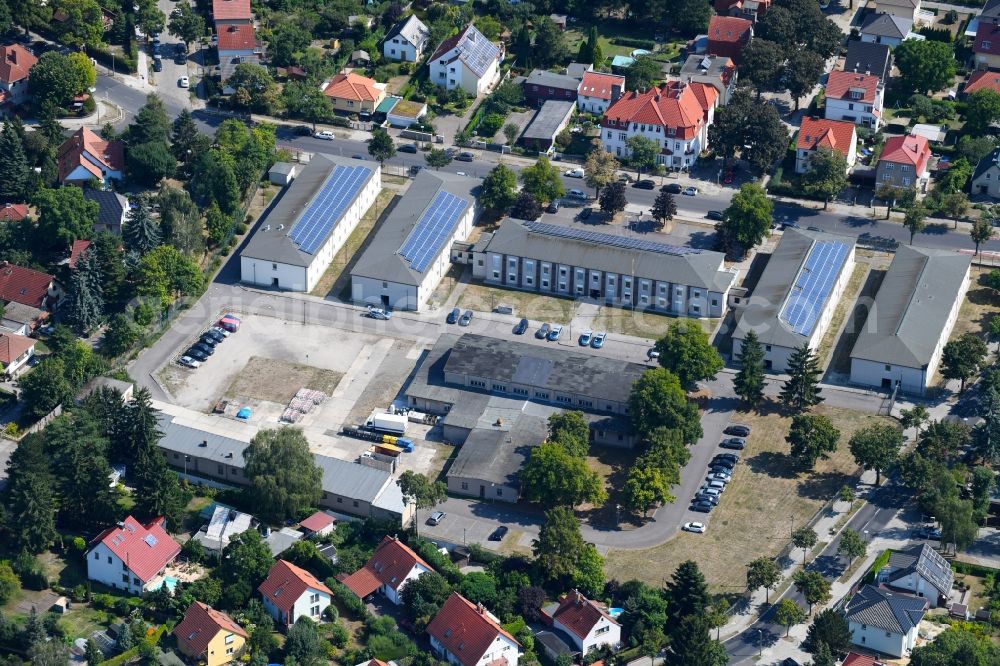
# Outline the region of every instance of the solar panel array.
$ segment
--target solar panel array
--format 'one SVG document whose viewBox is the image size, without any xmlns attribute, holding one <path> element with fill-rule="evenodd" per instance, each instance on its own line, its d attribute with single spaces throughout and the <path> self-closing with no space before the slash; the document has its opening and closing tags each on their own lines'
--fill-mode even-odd
<svg viewBox="0 0 1000 666">
<path fill-rule="evenodd" d="M 342 214 L 354 198 L 371 173 L 370 169 L 361 166 L 353 167 L 337 166 L 327 178 L 316 196 L 307 205 L 303 213 L 289 231 L 288 235 L 291 240 L 296 243 L 301 251 L 313 255 L 328 237 L 331 231 L 339 221 Z"/>
<path fill-rule="evenodd" d="M 675 256 L 683 256 L 702 253 L 699 249 L 656 242 L 643 239 L 597 232 L 578 228 L 543 223 L 531 221 L 525 221 L 524 226 L 533 232 L 565 238 L 590 242 L 628 249 L 646 251 Z"/>
<path fill-rule="evenodd" d="M 470 26 L 459 47 L 461 52 L 460 59 L 468 65 L 478 77 L 482 77 L 491 63 L 499 54 L 499 49 L 473 26 Z"/>
<path fill-rule="evenodd" d="M 421 216 L 398 252 L 402 256 L 408 260 L 412 269 L 422 273 L 438 255 L 442 246 L 452 234 L 458 222 L 468 205 L 467 201 L 442 190 L 434 198 Z"/>
<path fill-rule="evenodd" d="M 800 335 L 808 335 L 813 328 L 833 287 L 850 251 L 849 244 L 839 241 L 817 241 L 813 245 L 779 314 L 779 319 L 785 323 Z"/>
</svg>

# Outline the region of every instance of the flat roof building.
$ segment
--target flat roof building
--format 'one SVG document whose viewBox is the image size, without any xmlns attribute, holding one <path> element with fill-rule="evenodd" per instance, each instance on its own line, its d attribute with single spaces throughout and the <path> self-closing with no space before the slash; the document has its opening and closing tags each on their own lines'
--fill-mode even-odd
<svg viewBox="0 0 1000 666">
<path fill-rule="evenodd" d="M 905 393 L 924 394 L 931 383 L 940 361 L 941 354 L 955 324 L 970 281 L 971 256 L 950 251 L 900 246 L 882 282 L 862 332 L 858 337 L 851 352 L 851 382 L 888 390 L 897 386 Z"/>
<path fill-rule="evenodd" d="M 736 273 L 724 267 L 724 254 L 613 233 L 592 231 L 581 225 L 566 225 L 508 219 L 504 220 L 498 230 L 476 245 L 471 254 L 473 277 L 492 285 L 564 296 L 593 299 L 607 304 L 691 317 L 721 317 L 725 312 L 728 294 L 736 278 Z"/>
<path fill-rule="evenodd" d="M 381 188 L 381 174 L 377 165 L 369 162 L 317 154 L 282 193 L 261 221 L 241 255 L 241 280 L 246 283 L 288 290 L 309 292 L 314 288 L 337 253 L 375 199 Z"/>
<path fill-rule="evenodd" d="M 354 302 L 402 310 L 420 310 L 450 267 L 450 249 L 453 241 L 467 239 L 477 214 L 476 191 L 480 181 L 463 176 L 426 170 L 419 173 L 376 232 L 351 271 L 351 294 Z"/>
<path fill-rule="evenodd" d="M 788 229 L 784 233 L 748 299 L 733 335 L 733 352 L 736 356 L 748 332 L 754 330 L 764 350 L 765 370 L 777 373 L 785 372 L 789 358 L 796 348 L 806 345 L 815 350 L 829 327 L 838 302 L 849 281 L 854 263 L 854 239 L 825 233 Z"/>
<path fill-rule="evenodd" d="M 542 104 L 519 139 L 519 143 L 526 148 L 543 153 L 550 152 L 554 146 L 556 137 L 566 128 L 572 116 L 576 104 L 575 100 L 567 101 L 547 100 Z"/>
</svg>

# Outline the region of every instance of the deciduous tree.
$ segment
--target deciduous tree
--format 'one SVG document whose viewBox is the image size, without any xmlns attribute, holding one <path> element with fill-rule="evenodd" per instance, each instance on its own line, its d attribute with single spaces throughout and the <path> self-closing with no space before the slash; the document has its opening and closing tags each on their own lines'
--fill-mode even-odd
<svg viewBox="0 0 1000 666">
<path fill-rule="evenodd" d="M 789 433 L 786 438 L 791 446 L 791 455 L 800 469 L 811 471 L 819 459 L 827 459 L 830 453 L 835 451 L 840 437 L 840 433 L 827 416 L 814 414 L 799 414 L 794 417 Z"/>
<path fill-rule="evenodd" d="M 860 429 L 853 434 L 849 443 L 850 450 L 857 463 L 865 469 L 874 469 L 876 473 L 876 485 L 880 485 L 881 473 L 887 469 L 897 460 L 899 449 L 903 442 L 901 433 L 895 426 L 882 422 L 875 422 Z"/>
<path fill-rule="evenodd" d="M 806 612 L 796 603 L 789 599 L 783 599 L 778 603 L 775 613 L 775 619 L 778 624 L 786 627 L 786 637 L 789 635 L 790 627 L 803 622 L 806 618 Z"/>
<path fill-rule="evenodd" d="M 183 0 L 176 5 L 176 9 L 169 21 L 168 28 L 170 34 L 179 38 L 187 45 L 198 40 L 205 35 L 206 31 L 205 21 L 201 14 L 194 10 L 186 0 Z"/>
<path fill-rule="evenodd" d="M 497 213 L 501 213 L 509 209 L 513 204 L 516 196 L 517 176 L 515 172 L 503 164 L 499 164 L 489 172 L 483 182 L 480 195 L 480 201 L 483 206 Z"/>
<path fill-rule="evenodd" d="M 815 531 L 810 527 L 805 525 L 792 531 L 791 540 L 794 547 L 803 549 L 803 566 L 805 566 L 807 552 L 817 543 L 818 536 Z"/>
<path fill-rule="evenodd" d="M 588 154 L 584 165 L 585 175 L 584 179 L 587 185 L 595 189 L 595 199 L 600 197 L 601 189 L 616 180 L 620 165 L 618 161 L 613 155 L 602 148 L 596 148 Z"/>
<path fill-rule="evenodd" d="M 540 156 L 535 164 L 522 170 L 520 176 L 524 191 L 531 193 L 538 201 L 549 202 L 564 195 L 565 191 L 558 168 L 552 165 L 546 156 Z"/>
<path fill-rule="evenodd" d="M 664 368 L 646 370 L 633 385 L 629 400 L 629 413 L 636 431 L 640 436 L 647 437 L 658 428 L 677 429 L 683 433 L 683 441 L 688 444 L 696 442 L 703 433 L 697 406 L 688 400 L 678 377 Z"/>
<path fill-rule="evenodd" d="M 816 615 L 808 630 L 806 638 L 802 645 L 803 649 L 814 655 L 818 654 L 822 645 L 828 646 L 830 650 L 838 654 L 843 654 L 850 650 L 852 642 L 848 624 L 844 616 L 834 609 L 825 609 Z"/>
<path fill-rule="evenodd" d="M 600 207 L 602 211 L 612 218 L 626 208 L 627 202 L 624 182 L 615 181 L 608 184 L 602 191 L 599 200 Z"/>
<path fill-rule="evenodd" d="M 545 512 L 545 520 L 532 547 L 541 575 L 548 580 L 569 579 L 575 571 L 578 559 L 585 547 L 580 531 L 579 524 L 571 509 L 564 507 L 557 507 Z"/>
<path fill-rule="evenodd" d="M 802 183 L 811 191 L 823 197 L 825 211 L 830 199 L 840 193 L 848 185 L 847 172 L 847 160 L 842 152 L 821 147 L 811 157 L 809 163 L 809 170 L 802 176 Z"/>
<path fill-rule="evenodd" d="M 437 170 L 442 167 L 446 166 L 452 162 L 452 158 L 444 149 L 433 149 L 424 155 L 427 165 Z"/>
<path fill-rule="evenodd" d="M 628 138 L 625 143 L 628 154 L 628 159 L 631 164 L 637 171 L 637 177 L 641 177 L 643 170 L 651 169 L 655 166 L 657 157 L 660 153 L 660 145 L 654 140 L 639 133 Z"/>
<path fill-rule="evenodd" d="M 316 132 L 316 123 L 328 119 L 333 116 L 333 107 L 331 101 L 318 86 L 303 82 L 291 81 L 284 85 L 282 92 L 282 98 L 289 113 L 311 123 L 313 131 Z"/>
<path fill-rule="evenodd" d="M 815 52 L 804 48 L 793 49 L 789 55 L 783 71 L 782 81 L 784 86 L 790 93 L 794 101 L 794 110 L 799 111 L 801 98 L 807 96 L 817 84 L 824 70 L 825 63 L 824 58 Z"/>
<path fill-rule="evenodd" d="M 910 666 L 940 666 L 960 663 L 964 666 L 990 666 L 1000 662 L 1000 648 L 993 644 L 987 636 L 982 636 L 957 626 L 952 626 L 937 636 L 934 641 L 915 647 L 911 653 Z"/>
<path fill-rule="evenodd" d="M 280 521 L 295 517 L 318 502 L 322 494 L 322 472 L 316 465 L 303 432 L 297 428 L 282 428 L 277 430 L 261 430 L 251 441 L 244 453 L 248 496 L 259 515 L 269 520 Z"/>
<path fill-rule="evenodd" d="M 96 201 L 85 199 L 82 188 L 72 187 L 63 187 L 56 189 L 41 188 L 35 195 L 34 202 L 38 211 L 38 227 L 34 242 L 41 248 L 47 251 L 63 250 L 79 239 L 89 238 L 92 234 L 92 229 L 97 220 L 99 206 Z"/>
<path fill-rule="evenodd" d="M 523 191 L 518 194 L 511 208 L 510 216 L 515 219 L 531 221 L 536 220 L 541 216 L 542 212 L 541 206 L 537 199 L 529 192 Z"/>
<path fill-rule="evenodd" d="M 670 326 L 664 336 L 655 342 L 655 348 L 659 353 L 659 362 L 660 366 L 674 373 L 685 387 L 692 388 L 700 381 L 714 378 L 724 365 L 721 356 L 711 343 L 707 334 L 699 323 L 693 320 L 677 320 Z"/>
<path fill-rule="evenodd" d="M 903 226 L 906 227 L 910 234 L 909 244 L 912 245 L 914 236 L 924 230 L 927 225 L 926 221 L 927 211 L 921 204 L 916 204 L 909 207 L 904 214 Z"/>
<path fill-rule="evenodd" d="M 864 556 L 867 549 L 867 545 L 859 533 L 851 529 L 847 528 L 842 532 L 838 548 L 838 554 L 846 555 L 849 559 L 848 569 L 851 567 L 855 558 Z"/>
<path fill-rule="evenodd" d="M 772 105 L 760 105 L 748 89 L 737 89 L 726 106 L 718 110 L 715 121 L 709 128 L 709 143 L 726 158 L 730 159 L 738 155 L 748 163 L 753 171 L 759 174 L 768 171 L 774 163 L 787 152 L 789 141 L 789 131 Z"/>
<path fill-rule="evenodd" d="M 947 379 L 960 379 L 960 392 L 964 392 L 966 381 L 978 373 L 988 352 L 986 345 L 980 338 L 973 333 L 965 333 L 957 339 L 949 342 L 943 348 L 941 363 L 941 375 Z"/>
<path fill-rule="evenodd" d="M 740 189 L 732 198 L 730 204 L 723 213 L 723 219 L 715 225 L 717 237 L 727 251 L 737 253 L 741 256 L 767 238 L 773 219 L 773 204 L 761 186 L 756 183 L 749 182 L 742 185 Z"/>
<path fill-rule="evenodd" d="M 902 85 L 915 92 L 930 93 L 943 89 L 951 85 L 955 75 L 956 63 L 953 46 L 949 43 L 931 40 L 906 40 L 894 49 L 894 60 L 902 76 Z"/>
<path fill-rule="evenodd" d="M 794 574 L 793 579 L 796 589 L 803 594 L 809 606 L 809 614 L 811 615 L 813 606 L 818 603 L 824 603 L 830 599 L 831 593 L 831 584 L 819 571 L 808 571 L 800 570 Z"/>
<path fill-rule="evenodd" d="M 601 504 L 608 498 L 600 477 L 589 469 L 584 459 L 570 455 L 565 448 L 556 443 L 546 442 L 532 449 L 529 459 L 521 475 L 521 479 L 527 500 L 551 506 L 573 506 L 586 502 L 597 505 Z"/>
<path fill-rule="evenodd" d="M 397 481 L 405 500 L 413 503 L 415 507 L 414 520 L 414 532 L 418 531 L 418 516 L 417 512 L 421 509 L 429 509 L 445 500 L 447 495 L 447 488 L 443 482 L 433 481 L 426 476 L 410 470 L 406 470 Z"/>
<path fill-rule="evenodd" d="M 385 129 L 381 128 L 377 128 L 372 131 L 372 137 L 368 144 L 368 153 L 378 162 L 383 169 L 385 161 L 393 157 L 396 153 L 395 146 L 391 137 Z"/>
<path fill-rule="evenodd" d="M 765 588 L 765 603 L 769 603 L 769 591 L 778 584 L 781 578 L 781 571 L 777 564 L 773 559 L 766 557 L 760 557 L 750 562 L 747 569 L 747 588 L 750 593 L 762 587 Z"/>
<path fill-rule="evenodd" d="M 657 222 L 659 227 L 663 228 L 665 221 L 672 220 L 677 213 L 677 206 L 673 194 L 662 189 L 657 195 L 650 212 L 653 217 Z"/>
<path fill-rule="evenodd" d="M 973 223 L 970 228 L 970 236 L 975 245 L 975 254 L 978 255 L 982 244 L 987 242 L 993 238 L 993 227 L 991 221 L 982 217 L 978 217 Z"/>
</svg>

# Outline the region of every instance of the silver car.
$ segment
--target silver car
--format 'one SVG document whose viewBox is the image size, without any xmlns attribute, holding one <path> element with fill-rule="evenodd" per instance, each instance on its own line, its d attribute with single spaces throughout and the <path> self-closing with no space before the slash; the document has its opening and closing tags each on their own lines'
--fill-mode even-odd
<svg viewBox="0 0 1000 666">
<path fill-rule="evenodd" d="M 446 513 L 439 511 L 435 511 L 437 512 L 432 513 L 430 517 L 426 521 L 428 525 L 435 526 L 439 525 L 446 515 Z"/>
</svg>

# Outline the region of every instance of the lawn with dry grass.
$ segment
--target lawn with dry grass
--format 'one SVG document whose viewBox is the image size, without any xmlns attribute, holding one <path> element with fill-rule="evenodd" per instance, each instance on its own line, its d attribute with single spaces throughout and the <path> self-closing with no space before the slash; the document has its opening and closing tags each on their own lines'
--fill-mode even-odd
<svg viewBox="0 0 1000 666">
<path fill-rule="evenodd" d="M 842 326 L 855 301 L 869 271 L 871 267 L 866 263 L 856 263 L 843 294 L 838 303 L 830 322 L 829 326 L 820 343 L 817 354 L 821 367 L 826 367 L 828 358 L 833 350 Z"/>
<path fill-rule="evenodd" d="M 692 558 L 698 563 L 714 593 L 735 593 L 745 588 L 745 565 L 755 557 L 777 555 L 789 541 L 791 530 L 807 522 L 844 484 L 853 484 L 859 472 L 846 444 L 855 430 L 882 417 L 821 405 L 814 410 L 829 417 L 841 432 L 838 450 L 827 460 L 820 460 L 812 473 L 796 473 L 793 469 L 785 440 L 791 421 L 789 417 L 773 413 L 736 413 L 732 421 L 746 423 L 752 427 L 752 435 L 719 506 L 711 513 L 707 534 L 693 534 L 682 532 L 666 543 L 653 549 L 631 551 L 611 550 L 606 562 L 606 576 L 623 581 L 635 578 L 660 587 L 681 562 Z"/>
<path fill-rule="evenodd" d="M 256 356 L 252 356 L 224 393 L 224 397 L 268 401 L 284 405 L 293 398 L 299 389 L 306 388 L 321 391 L 330 395 L 339 383 L 343 375 L 338 372 L 290 362 Z"/>
<path fill-rule="evenodd" d="M 591 322 L 586 325 L 594 330 L 602 330 L 612 334 L 619 334 L 642 338 L 657 339 L 663 336 L 672 324 L 678 321 L 678 317 L 669 315 L 639 310 L 634 310 L 605 306 L 601 306 Z M 688 320 L 697 322 L 710 335 L 718 325 L 719 319 L 715 318 Z"/>
<path fill-rule="evenodd" d="M 465 287 L 456 307 L 482 312 L 489 312 L 499 305 L 504 305 L 512 307 L 515 315 L 541 321 L 563 324 L 569 324 L 575 309 L 574 300 L 542 295 L 530 292 L 496 288 L 478 284 L 470 284 Z"/>
<path fill-rule="evenodd" d="M 981 336 L 988 333 L 991 319 L 1000 313 L 1000 295 L 995 291 L 984 284 L 983 279 L 993 269 L 981 267 L 971 266 L 971 283 L 961 307 L 959 315 L 951 334 L 950 340 L 955 340 L 965 333 L 970 332 Z"/>
</svg>

